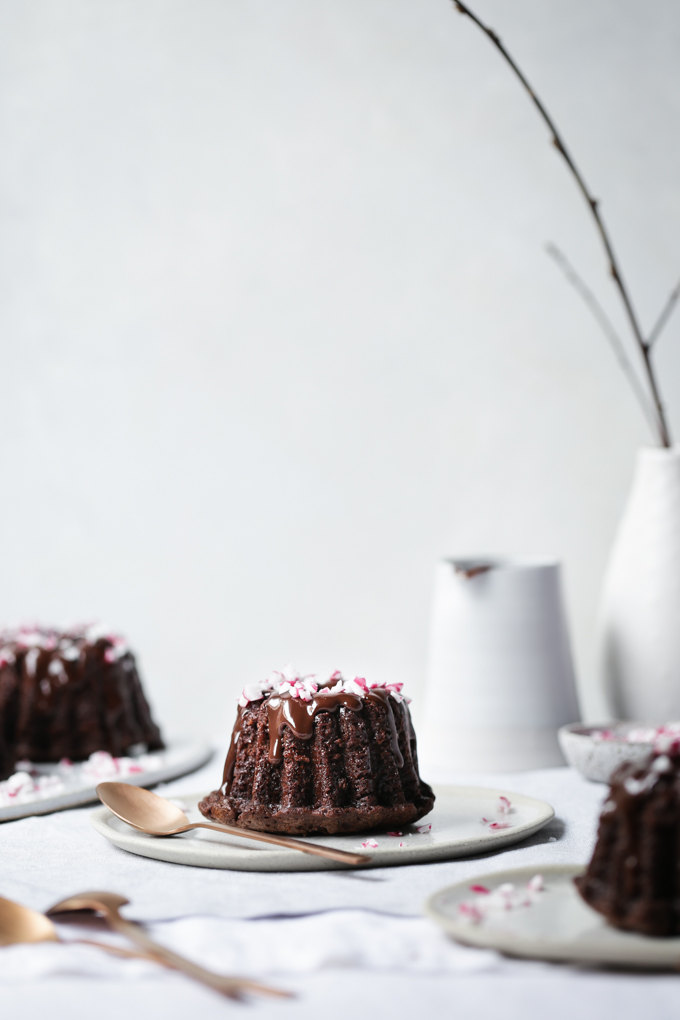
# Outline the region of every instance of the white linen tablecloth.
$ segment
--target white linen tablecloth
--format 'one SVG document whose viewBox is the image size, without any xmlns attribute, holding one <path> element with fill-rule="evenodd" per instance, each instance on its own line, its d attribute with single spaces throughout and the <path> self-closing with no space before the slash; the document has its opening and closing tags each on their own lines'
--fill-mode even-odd
<svg viewBox="0 0 680 1020">
<path fill-rule="evenodd" d="M 100 887 L 129 897 L 128 917 L 145 922 L 154 938 L 219 971 L 252 975 L 294 990 L 298 997 L 290 1001 L 254 999 L 248 1007 L 230 1002 L 180 976 L 141 961 L 120 961 L 91 948 L 75 945 L 14 946 L 0 951 L 0 1000 L 3 1017 L 61 1019 L 178 1016 L 195 1009 L 208 1020 L 246 1009 L 271 1018 L 418 1015 L 486 1018 L 502 1011 L 504 1018 L 546 1015 L 556 1019 L 631 1016 L 650 1008 L 657 1017 L 676 1017 L 680 978 L 673 975 L 627 974 L 506 959 L 493 952 L 470 949 L 453 943 L 421 914 L 423 902 L 435 890 L 462 879 L 515 866 L 586 862 L 592 850 L 598 813 L 606 788 L 586 781 L 571 769 L 563 768 L 511 775 L 436 776 L 429 779 L 510 789 L 550 801 L 557 817 L 543 830 L 514 848 L 457 861 L 358 872 L 250 873 L 184 867 L 134 856 L 111 845 L 90 826 L 91 807 L 0 824 L 0 894 L 42 911 L 67 894 Z M 220 780 L 222 749 L 207 767 L 162 788 L 170 796 L 213 789 Z M 59 930 L 69 940 L 84 932 L 68 924 Z M 106 938 L 98 928 L 93 937 Z"/>
</svg>

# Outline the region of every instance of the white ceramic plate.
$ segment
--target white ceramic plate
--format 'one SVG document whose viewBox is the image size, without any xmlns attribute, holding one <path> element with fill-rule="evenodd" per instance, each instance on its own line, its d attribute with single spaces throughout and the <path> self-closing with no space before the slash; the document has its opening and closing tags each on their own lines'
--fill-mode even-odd
<svg viewBox="0 0 680 1020">
<path fill-rule="evenodd" d="M 439 891 L 430 898 L 425 907 L 426 913 L 458 941 L 474 946 L 495 949 L 512 956 L 558 961 L 585 962 L 627 967 L 650 968 L 677 968 L 680 963 L 680 938 L 656 938 L 618 930 L 608 925 L 603 917 L 583 902 L 572 880 L 585 869 L 580 866 L 561 865 L 515 869 L 467 880 Z M 502 883 L 511 883 L 522 889 L 538 870 L 543 877 L 545 889 L 534 896 L 531 905 L 490 912 L 478 923 L 467 922 L 459 910 L 462 903 L 477 902 L 484 897 L 471 892 L 471 886 L 482 885 L 494 892 Z"/>
<path fill-rule="evenodd" d="M 624 762 L 642 763 L 652 751 L 652 741 L 647 742 L 627 739 L 629 732 L 642 729 L 645 724 L 632 722 L 621 722 L 599 725 L 572 724 L 561 727 L 558 733 L 559 743 L 568 762 L 590 781 L 608 783 L 612 772 Z M 607 740 L 596 735 L 603 732 L 612 733 Z"/>
<path fill-rule="evenodd" d="M 364 850 L 372 859 L 369 866 L 378 867 L 444 860 L 496 849 L 520 841 L 538 830 L 553 818 L 555 812 L 549 804 L 520 794 L 490 789 L 463 787 L 434 787 L 437 798 L 433 811 L 418 823 L 403 830 L 402 836 L 391 836 L 384 832 L 345 836 L 309 836 L 309 841 L 346 850 Z M 344 865 L 298 852 L 205 830 L 199 830 L 172 837 L 150 837 L 117 820 L 105 807 L 94 812 L 91 819 L 95 829 L 116 845 L 131 852 L 155 859 L 194 866 L 249 871 L 296 871 L 340 869 Z M 203 820 L 196 805 L 204 795 L 179 797 L 191 820 Z M 510 813 L 503 813 L 501 796 L 510 801 Z M 362 843 L 371 839 L 378 843 L 362 847 Z M 491 829 L 492 824 L 503 827 Z"/>
<path fill-rule="evenodd" d="M 81 806 L 98 800 L 95 785 L 104 780 L 115 781 L 120 780 L 131 784 L 146 787 L 170 780 L 194 771 L 209 761 L 213 753 L 212 748 L 204 742 L 185 740 L 170 741 L 166 748 L 143 756 L 144 771 L 137 774 L 118 776 L 111 774 L 94 779 L 82 776 L 77 765 L 72 776 L 64 779 L 64 788 L 54 795 L 0 807 L 0 822 Z M 31 766 L 31 774 L 64 776 L 56 764 L 36 764 Z"/>
</svg>

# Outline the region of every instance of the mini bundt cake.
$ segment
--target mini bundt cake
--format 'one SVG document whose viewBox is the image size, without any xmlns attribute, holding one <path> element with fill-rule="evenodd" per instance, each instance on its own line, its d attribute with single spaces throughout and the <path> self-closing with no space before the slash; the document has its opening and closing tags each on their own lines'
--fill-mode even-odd
<svg viewBox="0 0 680 1020">
<path fill-rule="evenodd" d="M 616 927 L 655 936 L 680 935 L 680 745 L 675 741 L 657 741 L 655 751 L 645 764 L 625 763 L 612 774 L 610 791 L 601 815 L 597 843 L 587 871 L 575 881 L 582 898 Z"/>
<path fill-rule="evenodd" d="M 240 699 L 221 786 L 198 805 L 204 816 L 217 822 L 236 824 L 248 829 L 295 834 L 358 832 L 376 828 L 395 828 L 413 823 L 433 809 L 434 791 L 419 778 L 416 745 L 407 699 L 401 694 L 402 684 L 367 684 L 363 678 L 345 679 L 337 671 L 325 682 L 314 676 L 300 676 L 289 666 L 282 672 L 275 672 L 263 683 L 246 686 Z"/>
<path fill-rule="evenodd" d="M 35 762 L 55 762 L 65 758 L 77 761 L 87 759 L 94 751 L 107 751 L 113 756 L 122 756 L 132 748 L 155 750 L 163 747 L 160 731 L 153 721 L 141 685 L 134 658 L 123 639 L 91 626 L 64 631 L 31 626 L 0 633 L 0 780 L 11 774 L 17 761 L 26 759 Z"/>
</svg>

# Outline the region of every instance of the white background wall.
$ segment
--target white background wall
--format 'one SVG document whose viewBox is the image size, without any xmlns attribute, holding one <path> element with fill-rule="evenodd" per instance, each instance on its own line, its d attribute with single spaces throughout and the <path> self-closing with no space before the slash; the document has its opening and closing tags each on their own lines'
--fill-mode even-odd
<svg viewBox="0 0 680 1020">
<path fill-rule="evenodd" d="M 648 432 L 599 329 L 543 250 L 548 239 L 557 242 L 593 284 L 617 323 L 623 323 L 586 210 L 533 108 L 485 38 L 441 0 L 0 0 L 0 435 L 3 488 L 0 500 L 0 621 L 103 618 L 131 637 L 160 720 L 176 732 L 213 733 L 230 725 L 237 689 L 291 659 L 305 670 L 341 668 L 405 681 L 416 695 L 424 680 L 433 564 L 440 555 L 469 553 L 552 554 L 562 557 L 586 713 L 595 714 L 593 632 L 598 586 L 639 445 Z M 477 0 L 477 9 L 500 32 L 553 112 L 603 207 L 644 322 L 650 324 L 680 272 L 680 8 L 667 0 Z M 680 433 L 680 314 L 659 347 L 659 365 L 676 433 Z"/>
</svg>

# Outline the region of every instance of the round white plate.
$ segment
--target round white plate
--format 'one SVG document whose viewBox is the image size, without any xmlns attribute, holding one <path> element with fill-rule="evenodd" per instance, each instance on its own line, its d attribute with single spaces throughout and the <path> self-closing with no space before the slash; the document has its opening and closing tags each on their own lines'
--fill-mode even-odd
<svg viewBox="0 0 680 1020">
<path fill-rule="evenodd" d="M 95 787 L 99 782 L 120 780 L 134 785 L 149 787 L 178 777 L 194 771 L 208 762 L 213 754 L 212 748 L 203 741 L 178 740 L 169 742 L 164 750 L 148 753 L 140 759 L 144 765 L 144 772 L 119 776 L 112 774 L 93 779 L 81 775 L 80 767 L 76 765 L 72 776 L 64 779 L 64 789 L 53 795 L 8 806 L 0 806 L 0 822 L 81 806 L 98 800 Z M 31 774 L 64 776 L 57 764 L 36 764 L 31 766 Z"/>
<path fill-rule="evenodd" d="M 534 833 L 554 817 L 553 808 L 545 802 L 515 793 L 483 788 L 435 786 L 436 800 L 433 811 L 425 818 L 403 830 L 402 835 L 390 835 L 385 832 L 344 836 L 309 836 L 309 841 L 346 850 L 361 850 L 371 857 L 370 867 L 411 864 L 449 859 L 493 850 L 521 840 Z M 249 871 L 300 871 L 341 869 L 344 865 L 302 853 L 206 830 L 198 830 L 171 837 L 150 837 L 117 820 L 105 807 L 93 812 L 91 820 L 95 829 L 119 847 L 139 855 L 170 862 L 194 866 Z M 204 795 L 184 796 L 172 802 L 182 803 L 191 820 L 204 820 L 196 806 Z M 510 801 L 510 813 L 504 813 L 501 796 Z"/>
<path fill-rule="evenodd" d="M 640 968 L 677 968 L 680 963 L 680 938 L 656 938 L 618 930 L 608 925 L 603 916 L 590 908 L 580 897 L 572 880 L 584 870 L 580 865 L 555 866 L 514 869 L 470 879 L 437 892 L 426 903 L 425 912 L 458 941 L 478 947 L 492 948 L 512 956 L 558 961 L 581 962 Z M 484 897 L 471 891 L 472 886 L 483 885 L 493 892 L 503 883 L 512 883 L 518 889 L 523 888 L 538 871 L 543 876 L 545 890 L 533 896 L 531 905 L 489 912 L 477 923 L 468 922 L 459 910 L 462 903 L 477 903 Z"/>
</svg>

